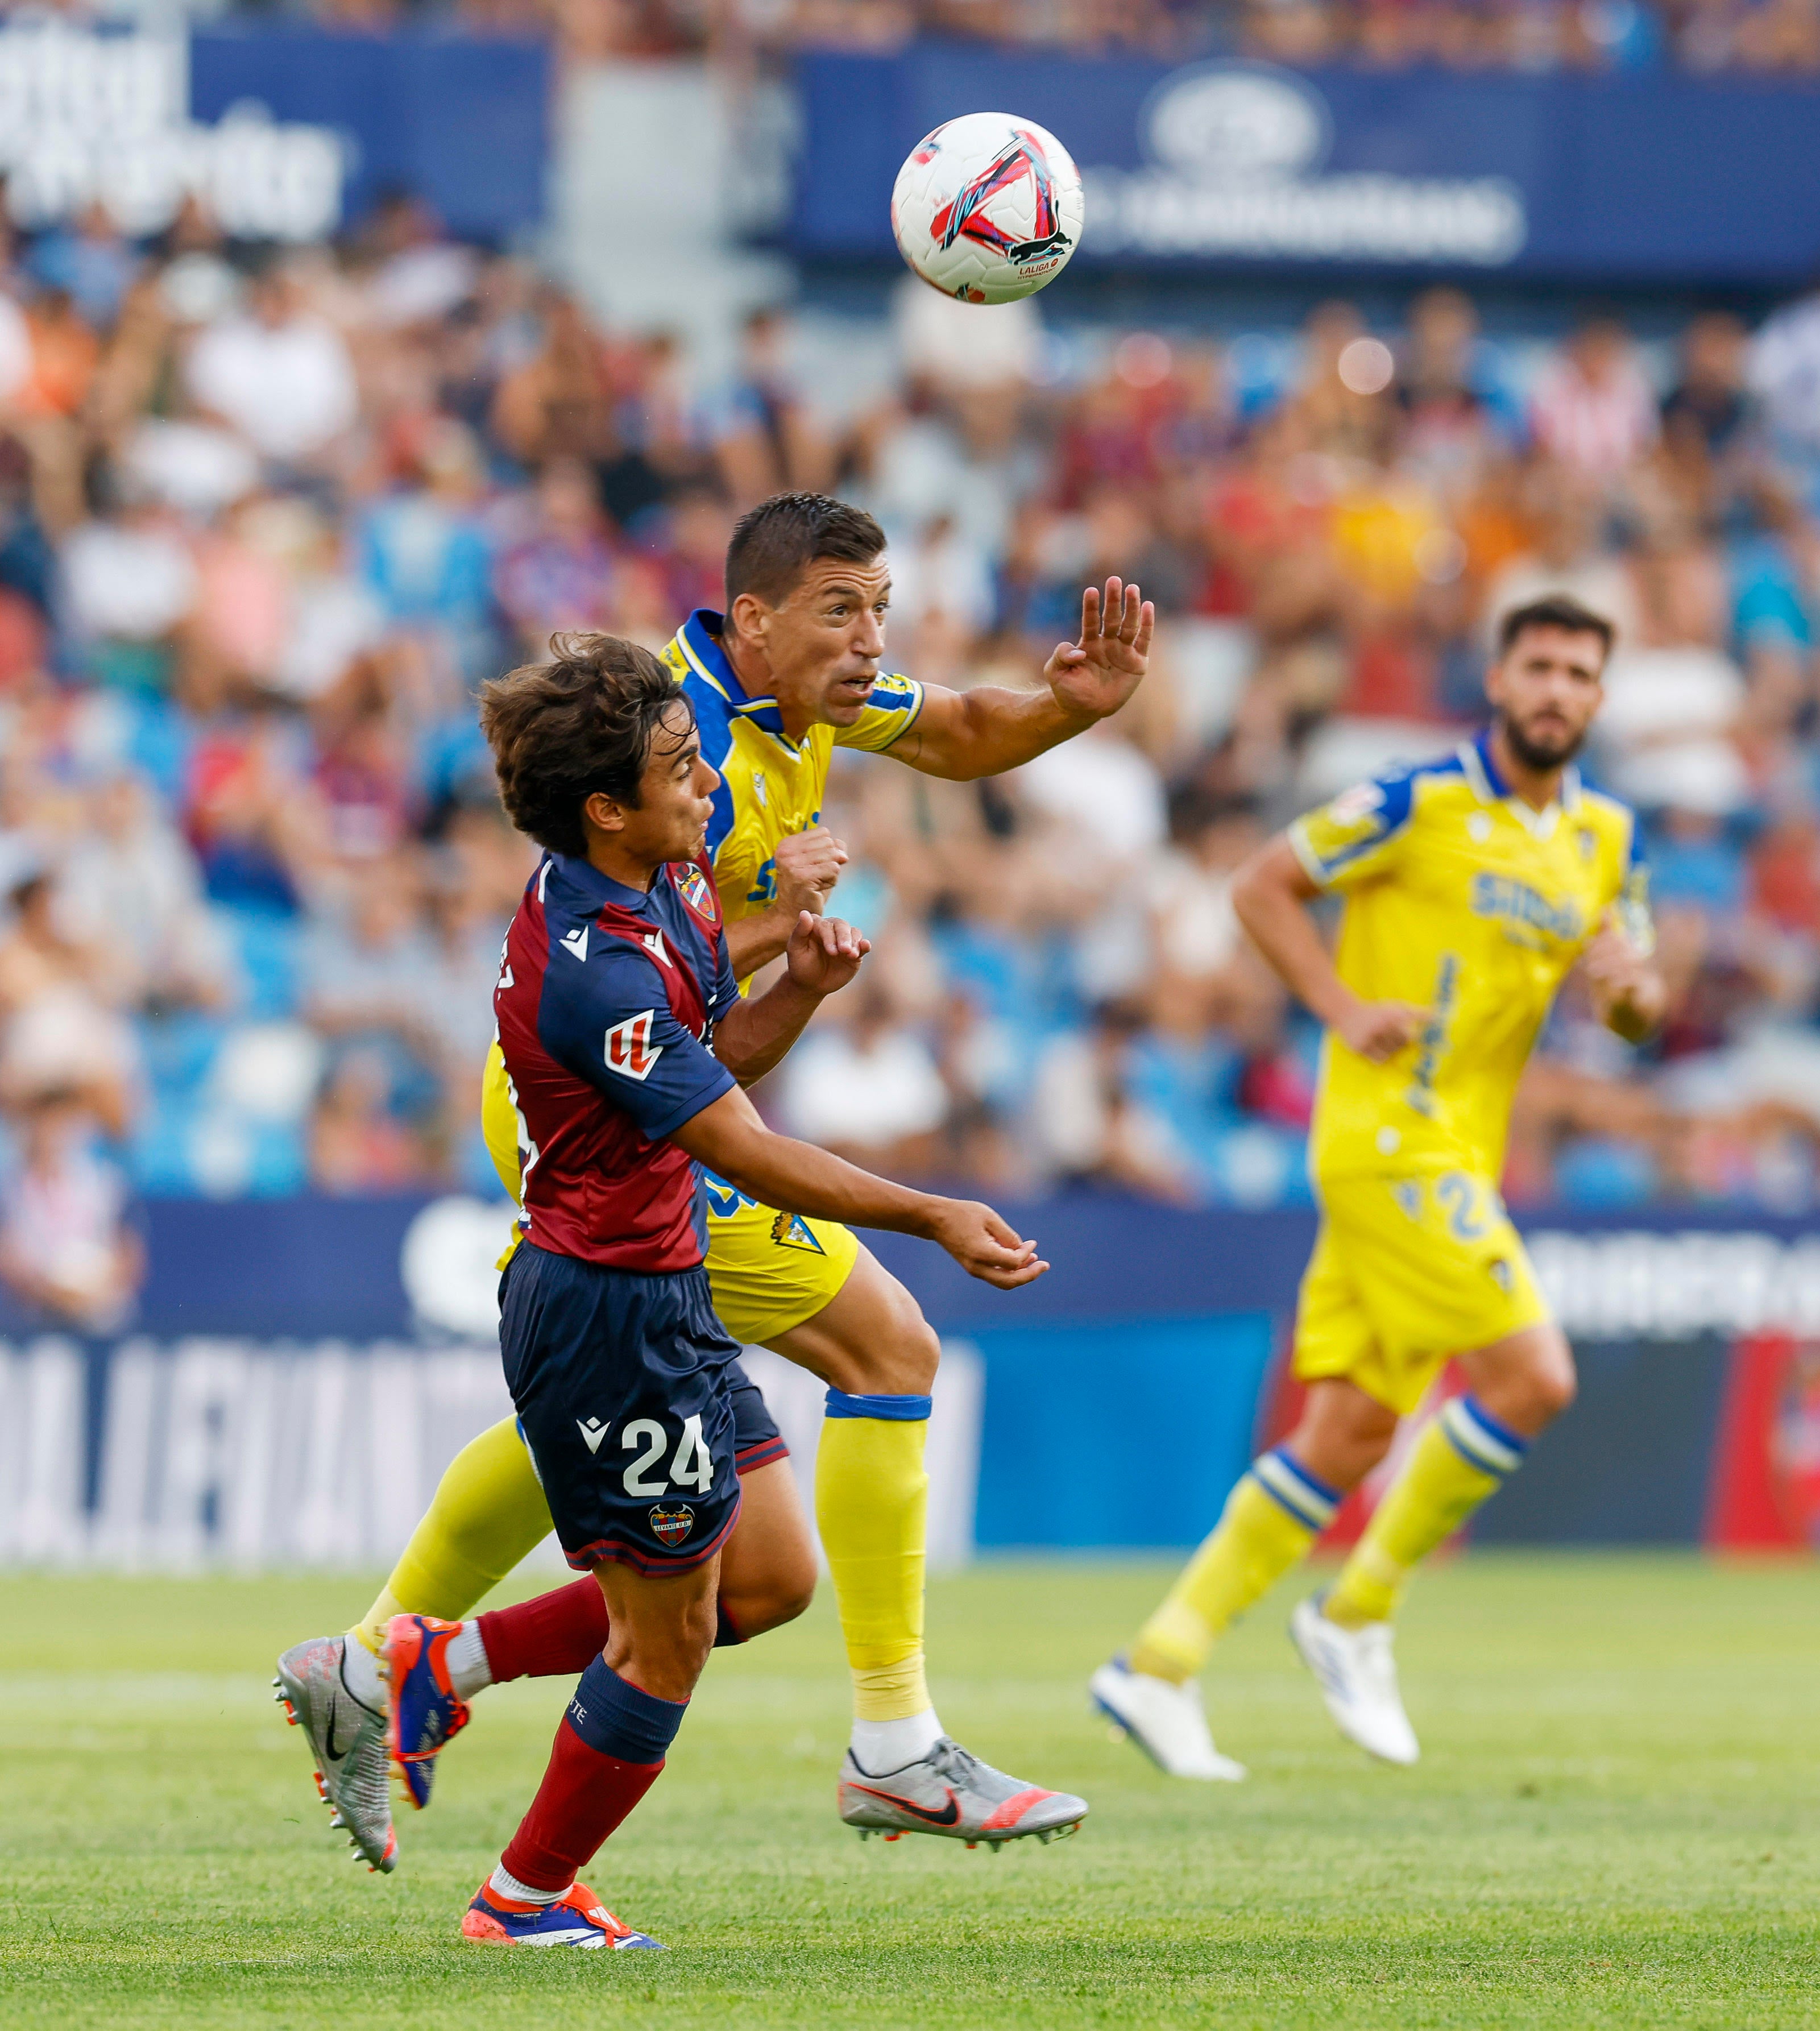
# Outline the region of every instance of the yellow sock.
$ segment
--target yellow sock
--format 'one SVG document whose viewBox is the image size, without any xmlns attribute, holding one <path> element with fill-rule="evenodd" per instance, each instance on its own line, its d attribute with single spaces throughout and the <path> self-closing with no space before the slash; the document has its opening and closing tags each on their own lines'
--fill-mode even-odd
<svg viewBox="0 0 1820 2031">
<path fill-rule="evenodd" d="M 1337 1508 L 1341 1496 L 1301 1468 L 1285 1448 L 1278 1448 L 1257 1459 L 1230 1493 L 1218 1524 L 1189 1561 L 1165 1599 L 1143 1627 L 1129 1655 L 1132 1669 L 1180 1684 L 1199 1673 L 1219 1634 L 1306 1553 Z"/>
<path fill-rule="evenodd" d="M 1348 1628 L 1391 1619 L 1415 1564 L 1453 1533 L 1522 1462 L 1527 1441 L 1489 1416 L 1468 1396 L 1452 1400 L 1424 1429 L 1327 1597 L 1322 1610 L 1330 1619 Z"/>
<path fill-rule="evenodd" d="M 430 1505 L 366 1616 L 349 1632 L 377 1655 L 390 1618 L 398 1613 L 418 1613 L 450 1619 L 460 1619 L 547 1535 L 552 1527 L 548 1507 L 513 1418 L 508 1418 L 483 1433 L 458 1452 L 444 1474 Z"/>
<path fill-rule="evenodd" d="M 863 1721 L 907 1720 L 931 1708 L 923 1665 L 923 1599 L 928 1482 L 923 1464 L 929 1399 L 915 1397 L 855 1397 L 830 1389 L 817 1461 L 815 1500 L 818 1526 L 830 1568 L 854 1687 L 855 1714 Z"/>
</svg>

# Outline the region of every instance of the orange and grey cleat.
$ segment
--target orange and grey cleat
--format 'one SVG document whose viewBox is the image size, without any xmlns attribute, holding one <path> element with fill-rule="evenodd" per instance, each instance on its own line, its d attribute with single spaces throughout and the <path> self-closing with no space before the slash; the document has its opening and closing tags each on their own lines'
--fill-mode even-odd
<svg viewBox="0 0 1820 2031">
<path fill-rule="evenodd" d="M 891 1839 L 906 1832 L 935 1835 L 998 1849 L 1009 1841 L 1033 1835 L 1044 1843 L 1074 1834 L 1090 1810 L 1084 1799 L 1032 1786 L 989 1766 L 945 1735 L 923 1757 L 898 1770 L 875 1776 L 862 1770 L 849 1750 L 842 1764 L 837 1795 L 840 1817 L 866 1838 L 875 1832 Z"/>
<path fill-rule="evenodd" d="M 332 1810 L 330 1824 L 349 1833 L 351 1848 L 375 1871 L 390 1872 L 396 1865 L 397 1847 L 391 1817 L 386 1715 L 361 1701 L 347 1686 L 343 1668 L 346 1638 L 312 1638 L 290 1648 L 278 1660 L 274 1686 L 291 1724 L 301 1727 L 311 1750 L 319 1794 Z"/>
</svg>

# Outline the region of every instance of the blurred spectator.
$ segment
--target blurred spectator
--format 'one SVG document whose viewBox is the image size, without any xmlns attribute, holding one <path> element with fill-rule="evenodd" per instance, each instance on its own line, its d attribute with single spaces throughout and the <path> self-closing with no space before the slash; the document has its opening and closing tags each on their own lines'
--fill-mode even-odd
<svg viewBox="0 0 1820 2031">
<path fill-rule="evenodd" d="M 1031 1116 L 1039 1130 L 1040 1153 L 1050 1173 L 1061 1183 L 1091 1183 L 1189 1203 L 1198 1195 L 1165 1123 L 1129 1090 L 1132 1046 L 1146 1027 L 1142 1010 L 1132 1004 L 1103 1004 L 1086 1030 L 1065 1032 L 1051 1041 L 1037 1064 Z"/>
<path fill-rule="evenodd" d="M 344 339 L 325 319 L 308 309 L 296 275 L 282 266 L 273 266 L 254 285 L 246 313 L 230 311 L 218 316 L 199 334 L 188 357 L 188 389 L 200 408 L 233 427 L 263 457 L 285 466 L 303 466 L 321 456 L 355 423 L 358 394 L 352 367 Z"/>
<path fill-rule="evenodd" d="M 124 1133 L 132 1112 L 137 1055 L 132 1033 L 106 995 L 104 952 L 76 942 L 58 922 L 54 884 L 47 872 L 28 874 L 11 892 L 12 926 L 0 940 L 0 1101 L 29 1109 L 51 1094 L 78 1099 L 112 1134 Z"/>
<path fill-rule="evenodd" d="M 1531 398 L 1531 426 L 1538 444 L 1565 467 L 1594 481 L 1609 482 L 1632 464 L 1654 441 L 1658 426 L 1656 401 L 1621 324 L 1602 317 L 1583 325 L 1542 372 Z"/>
<path fill-rule="evenodd" d="M 839 1023 L 820 1023 L 789 1057 L 781 1071 L 784 1114 L 793 1133 L 823 1144 L 856 1161 L 894 1172 L 927 1175 L 937 1168 L 938 1135 L 947 1119 L 949 1099 L 934 1056 L 915 1030 L 897 1018 L 886 994 L 876 982 L 867 982 Z"/>
<path fill-rule="evenodd" d="M 19 1297 L 62 1324 L 96 1334 L 118 1330 L 129 1316 L 145 1269 L 143 1245 L 127 1220 L 128 1190 L 120 1171 L 93 1149 L 94 1126 L 75 1092 L 52 1088 L 39 1094 L 23 1109 L 17 1121 L 20 1149 L 17 1166 L 0 1187 L 0 1276 Z"/>
<path fill-rule="evenodd" d="M 1662 404 L 1662 427 L 1671 444 L 1693 447 L 1708 457 L 1720 455 L 1732 446 L 1751 413 L 1744 383 L 1748 340 L 1740 321 L 1727 313 L 1711 313 L 1694 319 L 1681 337 L 1680 378 Z"/>
</svg>

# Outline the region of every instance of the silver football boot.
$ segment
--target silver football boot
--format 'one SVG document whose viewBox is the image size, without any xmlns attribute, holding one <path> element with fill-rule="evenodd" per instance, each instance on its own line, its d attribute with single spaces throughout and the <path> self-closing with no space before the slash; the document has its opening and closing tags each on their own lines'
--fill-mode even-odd
<svg viewBox="0 0 1820 2031">
<path fill-rule="evenodd" d="M 288 1649 L 278 1660 L 274 1697 L 284 1705 L 289 1724 L 303 1728 L 315 1761 L 318 1792 L 331 1809 L 330 1825 L 348 1832 L 352 1851 L 375 1871 L 390 1872 L 395 1867 L 398 1845 L 392 1823 L 386 1714 L 360 1701 L 347 1687 L 342 1668 L 346 1638 L 311 1638 Z"/>
<path fill-rule="evenodd" d="M 923 1758 L 878 1777 L 863 1772 L 848 1750 L 841 1766 L 838 1790 L 839 1817 L 866 1838 L 877 1832 L 892 1840 L 908 1832 L 963 1839 L 970 1848 L 985 1843 L 995 1851 L 1006 1842 L 1033 1835 L 1044 1843 L 1074 1834 L 1089 1811 L 1085 1800 L 1031 1785 L 988 1766 L 950 1738 L 942 1736 Z"/>
</svg>

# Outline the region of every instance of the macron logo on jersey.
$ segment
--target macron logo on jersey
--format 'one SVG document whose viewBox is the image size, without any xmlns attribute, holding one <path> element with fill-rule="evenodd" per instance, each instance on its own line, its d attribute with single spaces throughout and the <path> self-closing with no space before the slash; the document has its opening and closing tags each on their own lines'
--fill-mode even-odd
<svg viewBox="0 0 1820 2031">
<path fill-rule="evenodd" d="M 641 1083 L 647 1078 L 665 1047 L 660 1045 L 654 1047 L 651 1041 L 655 1011 L 649 1008 L 625 1019 L 606 1031 L 604 1041 L 604 1059 L 609 1070 Z"/>
<path fill-rule="evenodd" d="M 662 931 L 658 930 L 643 935 L 642 944 L 659 964 L 675 969 L 675 963 L 667 951 Z"/>
<path fill-rule="evenodd" d="M 584 924 L 570 933 L 563 935 L 558 942 L 577 960 L 585 963 L 587 956 L 588 938 L 588 926 Z"/>
</svg>

